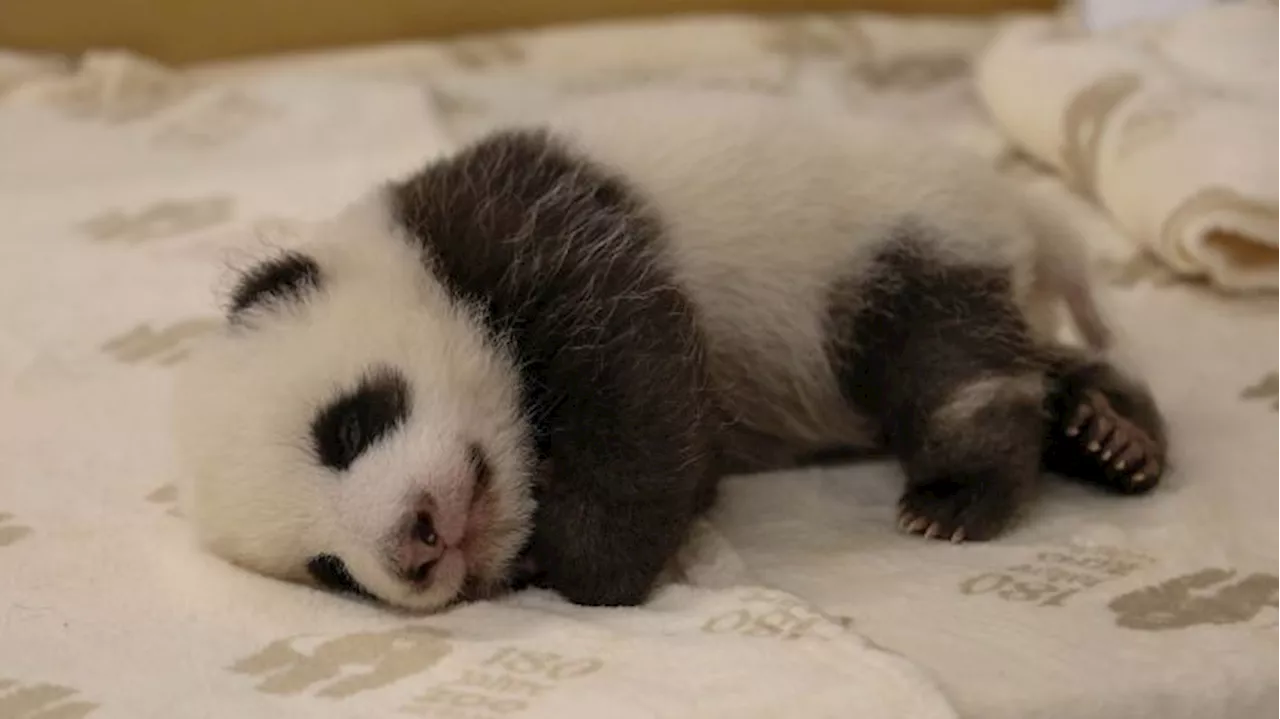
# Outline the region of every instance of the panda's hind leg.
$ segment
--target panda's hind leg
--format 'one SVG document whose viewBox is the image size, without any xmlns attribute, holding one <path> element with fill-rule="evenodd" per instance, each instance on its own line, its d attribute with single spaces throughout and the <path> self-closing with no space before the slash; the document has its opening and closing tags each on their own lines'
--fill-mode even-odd
<svg viewBox="0 0 1280 719">
<path fill-rule="evenodd" d="M 833 357 L 847 401 L 879 423 L 885 445 L 901 461 L 907 481 L 900 503 L 899 525 L 908 532 L 954 541 L 991 539 L 1007 527 L 1032 495 L 1041 475 L 1041 460 L 1052 417 L 1046 412 L 1050 391 L 1049 371 L 1022 313 L 1013 300 L 1009 269 L 996 263 L 967 262 L 941 250 L 928 238 L 905 233 L 886 244 L 865 271 L 832 294 Z"/>
<path fill-rule="evenodd" d="M 1165 470 L 1168 443 L 1164 420 L 1149 388 L 1107 360 L 1075 348 L 1059 347 L 1048 350 L 1051 388 L 1049 402 L 1050 418 L 1043 459 L 1044 468 L 1057 474 L 1086 481 L 1123 494 L 1146 493 L 1158 484 Z"/>
</svg>

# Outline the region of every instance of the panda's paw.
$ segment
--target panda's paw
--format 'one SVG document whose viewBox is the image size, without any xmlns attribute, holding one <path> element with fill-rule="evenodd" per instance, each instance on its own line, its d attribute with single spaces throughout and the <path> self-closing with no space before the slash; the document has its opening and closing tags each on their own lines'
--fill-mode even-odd
<svg viewBox="0 0 1280 719">
<path fill-rule="evenodd" d="M 903 531 L 930 539 L 948 540 L 953 543 L 989 540 L 1001 533 L 1011 522 L 1019 504 L 1005 482 L 991 482 L 982 477 L 967 475 L 956 475 L 909 486 L 899 503 L 898 527 Z"/>
<path fill-rule="evenodd" d="M 1162 475 L 1164 449 L 1160 442 L 1137 423 L 1118 412 L 1101 391 L 1088 390 L 1080 393 L 1075 407 L 1061 425 L 1065 441 L 1076 448 L 1082 464 L 1091 466 L 1097 480 L 1123 493 L 1136 494 L 1147 492 L 1158 484 Z"/>
</svg>

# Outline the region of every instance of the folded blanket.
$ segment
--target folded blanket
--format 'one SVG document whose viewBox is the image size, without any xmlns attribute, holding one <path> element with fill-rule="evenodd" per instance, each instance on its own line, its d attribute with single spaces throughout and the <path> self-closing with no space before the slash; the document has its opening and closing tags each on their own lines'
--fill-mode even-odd
<svg viewBox="0 0 1280 719">
<path fill-rule="evenodd" d="M 992 116 L 1008 136 L 1027 153 L 1057 170 L 1080 192 L 1095 199 L 1128 235 L 1182 276 L 1205 278 L 1218 287 L 1240 291 L 1277 288 L 1277 10 L 1274 3 L 1237 2 L 1208 5 L 1162 22 L 1140 24 L 1105 33 L 1088 34 L 1041 19 L 1010 23 L 992 42 L 976 67 L 979 91 Z"/>
</svg>

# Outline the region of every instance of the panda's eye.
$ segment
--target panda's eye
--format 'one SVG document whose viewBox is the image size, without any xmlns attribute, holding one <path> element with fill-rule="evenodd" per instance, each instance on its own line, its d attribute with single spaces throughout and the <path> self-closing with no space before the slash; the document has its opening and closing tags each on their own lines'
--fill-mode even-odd
<svg viewBox="0 0 1280 719">
<path fill-rule="evenodd" d="M 338 437 L 344 455 L 351 458 L 355 458 L 361 453 L 363 433 L 361 427 L 359 413 L 352 411 L 342 417 Z"/>
<path fill-rule="evenodd" d="M 353 578 L 342 559 L 334 555 L 328 554 L 321 554 L 311 558 L 306 565 L 307 572 L 320 586 L 328 590 L 341 593 L 346 593 L 368 598 L 373 596 Z"/>
<path fill-rule="evenodd" d="M 363 377 L 354 389 L 339 396 L 321 409 L 313 419 L 311 428 L 314 452 L 319 462 L 325 466 L 339 471 L 348 469 L 366 450 L 404 422 L 410 412 L 410 395 L 408 383 L 400 373 L 386 368 L 379 368 Z"/>
</svg>

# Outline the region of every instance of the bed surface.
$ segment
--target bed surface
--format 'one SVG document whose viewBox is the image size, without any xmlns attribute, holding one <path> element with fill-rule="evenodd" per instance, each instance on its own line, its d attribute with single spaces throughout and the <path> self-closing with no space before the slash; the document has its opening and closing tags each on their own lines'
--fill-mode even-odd
<svg viewBox="0 0 1280 719">
<path fill-rule="evenodd" d="M 970 84 L 969 61 L 1001 22 L 830 16 L 689 19 L 578 27 L 173 71 L 131 55 L 96 53 L 77 66 L 0 53 L 0 610 L 0 719 L 152 717 L 591 717 L 824 717 L 1141 718 L 1270 717 L 1277 703 L 1277 317 L 1275 295 L 1228 298 L 1179 280 L 1140 253 L 1100 215 L 1011 148 L 987 120 Z M 1051 480 L 1029 521 L 995 543 L 954 546 L 905 537 L 893 529 L 897 471 L 883 463 L 736 478 L 681 560 L 683 581 L 640 610 L 585 610 L 536 592 L 435 617 L 408 617 L 239 572 L 194 549 L 176 507 L 166 399 L 171 371 L 217 321 L 214 291 L 238 267 L 383 177 L 409 169 L 474 129 L 560 98 L 645 82 L 729 86 L 825 98 L 834 112 L 875 111 L 964 144 L 1068 206 L 1092 239 L 1103 292 L 1134 364 L 1149 377 L 1171 420 L 1173 469 L 1154 496 L 1123 500 Z"/>
</svg>

